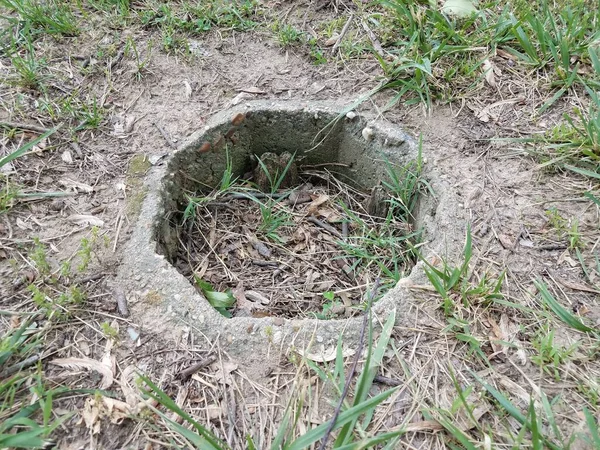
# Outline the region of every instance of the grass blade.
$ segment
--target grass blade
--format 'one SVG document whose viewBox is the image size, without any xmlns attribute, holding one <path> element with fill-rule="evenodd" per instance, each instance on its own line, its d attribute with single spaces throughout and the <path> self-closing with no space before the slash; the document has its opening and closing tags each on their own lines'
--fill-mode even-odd
<svg viewBox="0 0 600 450">
<path fill-rule="evenodd" d="M 594 332 L 598 331 L 583 324 L 580 320 L 561 305 L 558 302 L 548 290 L 544 282 L 535 279 L 534 284 L 540 293 L 541 298 L 544 303 L 549 306 L 562 321 L 571 327 L 582 332 Z"/>
<path fill-rule="evenodd" d="M 1 167 L 18 158 L 26 154 L 36 145 L 40 142 L 56 132 L 60 127 L 55 127 L 40 136 L 32 141 L 24 145 L 18 149 L 0 160 L 0 167 Z"/>
<path fill-rule="evenodd" d="M 577 173 L 588 177 L 595 178 L 600 180 L 600 173 L 594 172 L 584 169 L 569 165 L 567 165 L 563 166 L 567 169 Z"/>
<path fill-rule="evenodd" d="M 356 421 L 364 413 L 374 408 L 398 390 L 401 387 L 396 387 L 381 393 L 359 404 L 354 406 L 343 412 L 338 417 L 334 429 L 337 429 L 352 421 Z M 297 439 L 285 449 L 287 450 L 303 450 L 322 438 L 330 423 L 326 422 L 311 430 Z"/>
<path fill-rule="evenodd" d="M 150 391 L 146 391 L 146 394 L 153 398 L 166 408 L 175 413 L 191 424 L 204 439 L 204 445 L 200 448 L 210 450 L 221 450 L 229 448 L 226 444 L 215 436 L 212 432 L 194 420 L 188 413 L 184 411 L 163 391 L 145 375 L 140 375 L 140 379 L 150 388 Z M 168 422 L 172 423 L 179 433 L 181 427 L 186 431 L 181 433 L 189 439 L 188 434 L 191 433 L 196 436 L 198 435 L 183 427 L 175 422 L 171 421 L 158 411 Z"/>
<path fill-rule="evenodd" d="M 598 424 L 594 416 L 588 409 L 584 407 L 583 410 L 586 421 L 586 423 L 592 439 L 593 448 L 600 448 L 600 437 Z"/>
</svg>

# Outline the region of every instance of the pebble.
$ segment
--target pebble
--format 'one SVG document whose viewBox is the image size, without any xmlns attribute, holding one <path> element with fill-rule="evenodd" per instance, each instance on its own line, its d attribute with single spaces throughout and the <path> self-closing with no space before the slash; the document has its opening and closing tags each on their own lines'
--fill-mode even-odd
<svg viewBox="0 0 600 450">
<path fill-rule="evenodd" d="M 368 141 L 373 139 L 374 135 L 374 133 L 373 129 L 369 127 L 365 127 L 362 131 L 362 135 L 364 139 Z"/>
</svg>

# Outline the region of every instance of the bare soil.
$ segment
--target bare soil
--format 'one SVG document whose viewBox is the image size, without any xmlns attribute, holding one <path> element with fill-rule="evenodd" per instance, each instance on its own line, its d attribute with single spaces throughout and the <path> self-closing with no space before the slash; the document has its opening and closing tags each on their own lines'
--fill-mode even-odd
<svg viewBox="0 0 600 450">
<path fill-rule="evenodd" d="M 159 157 L 170 153 L 185 136 L 202 127 L 208 116 L 228 106 L 239 93 L 256 87 L 250 97 L 311 99 L 355 98 L 373 86 L 381 73 L 374 58 L 313 66 L 303 50 L 281 49 L 267 33 L 210 32 L 198 41 L 204 55 L 189 60 L 147 48 L 156 33 L 141 29 L 117 31 L 99 26 L 65 42 L 46 37 L 35 45 L 46 56 L 56 77 L 50 88 L 52 96 L 82 90 L 96 95 L 108 116 L 98 129 L 51 136 L 38 152 L 13 162 L 14 180 L 28 192 L 68 192 L 68 197 L 21 200 L 0 217 L 0 308 L 16 314 L 0 316 L 0 331 L 20 324 L 19 313 L 35 308 L 27 287 L 37 276 L 29 257 L 36 237 L 45 246 L 52 271 L 58 274 L 63 260 L 81 265 L 81 239 L 92 239 L 91 225 L 99 225 L 99 235 L 93 244 L 93 257 L 84 273 L 58 279 L 57 292 L 77 283 L 88 298 L 50 331 L 40 360 L 46 383 L 51 387 L 98 388 L 103 379 L 85 368 L 53 365 L 51 361 L 62 357 L 109 361 L 114 371 L 114 390 L 124 401 L 133 383 L 130 375 L 135 367 L 150 375 L 200 421 L 209 425 L 235 448 L 244 448 L 245 434 L 257 435 L 264 449 L 273 437 L 296 375 L 293 356 L 269 345 L 267 358 L 257 361 L 251 348 L 244 360 L 230 360 L 226 349 L 200 338 L 202 331 L 183 327 L 173 341 L 136 326 L 135 317 L 124 317 L 118 310 L 118 289 L 113 282 L 123 243 L 127 240 L 143 197 L 143 175 L 151 163 L 161 164 Z M 526 308 L 540 308 L 532 280 L 545 279 L 561 303 L 600 327 L 599 294 L 584 275 L 566 235 L 551 227 L 548 211 L 555 211 L 568 222 L 577 217 L 583 245 L 582 260 L 591 268 L 600 243 L 598 209 L 581 199 L 580 192 L 591 187 L 584 179 L 545 170 L 518 144 L 488 139 L 547 130 L 560 119 L 561 112 L 581 103 L 578 98 L 566 98 L 540 119 L 532 115 L 543 99 L 535 86 L 506 59 L 498 56 L 493 61 L 499 68 L 497 89 L 482 83 L 452 106 L 438 106 L 427 116 L 421 107 L 395 107 L 382 117 L 423 137 L 425 159 L 453 183 L 465 201 L 455 206 L 467 210 L 473 229 L 475 277 L 498 276 L 506 270 L 505 299 Z M 403 312 L 414 320 L 413 328 L 395 330 L 396 350 L 391 352 L 382 374 L 406 384 L 377 417 L 383 429 L 407 421 L 412 427 L 402 443 L 411 448 L 443 448 L 445 444 L 438 423 L 422 416 L 421 405 L 450 408 L 456 392 L 448 368 L 462 374 L 471 368 L 500 384 L 525 411 L 532 388 L 539 385 L 557 401 L 557 419 L 566 431 L 583 429 L 579 405 L 590 403 L 584 391 L 600 378 L 597 355 L 581 348 L 557 380 L 531 361 L 533 337 L 527 331 L 542 319 L 519 310 L 477 305 L 462 312 L 493 365 L 493 371 L 473 362 L 469 345 L 455 338 L 439 308 L 439 298 L 420 286 L 410 286 L 419 300 Z M 278 266 L 241 265 L 234 252 L 245 251 L 263 259 L 248 237 L 256 233 L 257 206 L 242 199 L 222 209 L 199 211 L 205 223 L 191 236 L 193 264 L 204 264 L 204 276 L 219 289 L 256 289 L 271 301 L 271 291 L 281 288 L 272 275 L 291 253 L 312 256 L 292 265 L 283 304 L 268 305 L 272 313 L 288 317 L 299 311 L 320 311 L 313 297 L 317 291 L 348 289 L 363 285 L 363 279 L 347 280 L 333 260 L 339 252 L 334 239 L 321 228 L 304 220 L 309 203 L 290 209 L 295 225 L 281 234 L 293 247 L 270 246 Z M 58 431 L 58 448 L 166 448 L 177 439 L 163 429 L 145 427 L 86 395 L 74 395 L 55 400 L 56 414 L 75 413 Z M 40 111 L 41 93 L 2 84 L 0 91 L 0 120 L 50 126 L 50 119 Z M 140 80 L 135 77 L 136 65 L 130 57 L 96 59 L 98 49 L 123 49 L 125 36 L 133 37 L 148 65 Z M 38 135 L 25 129 L 1 136 L 2 155 Z M 303 407 L 308 426 L 325 422 L 329 408 L 316 401 Z M 564 346 L 579 345 L 585 337 L 547 320 Z M 184 381 L 177 374 L 212 353 L 218 360 Z M 475 414 L 491 428 L 504 426 L 484 402 Z M 226 255 L 236 276 L 223 277 L 216 256 Z M 390 99 L 383 94 L 360 107 L 379 111 Z M 293 10 L 290 20 L 314 17 L 313 5 Z M 200 235 L 215 247 L 207 264 L 197 257 L 204 245 Z M 118 332 L 118 344 L 111 346 L 103 329 L 105 322 Z M 305 376 L 303 389 L 323 389 L 318 380 Z M 0 76 L 12 75 L 9 61 L 2 60 Z M 360 289 L 348 297 L 352 306 L 360 302 Z M 311 202 L 326 192 L 313 187 Z M 242 213 L 247 219 L 249 234 L 239 224 Z M 509 342 L 514 348 L 498 347 L 495 341 Z M 296 302 L 299 290 L 310 296 Z M 128 301 L 142 294 L 125 292 Z M 598 275 L 591 269 L 591 278 L 598 286 Z M 145 300 L 151 303 L 152 293 L 144 293 Z M 39 327 L 49 322 L 42 314 Z"/>
</svg>

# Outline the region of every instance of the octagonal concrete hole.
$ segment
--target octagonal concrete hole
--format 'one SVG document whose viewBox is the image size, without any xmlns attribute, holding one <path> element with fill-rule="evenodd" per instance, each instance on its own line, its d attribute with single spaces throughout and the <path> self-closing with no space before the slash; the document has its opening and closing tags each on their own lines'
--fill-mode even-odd
<svg viewBox="0 0 600 450">
<path fill-rule="evenodd" d="M 154 226 L 154 238 L 157 252 L 194 283 L 196 269 L 203 275 L 228 270 L 224 255 L 212 261 L 213 267 L 208 267 L 205 260 L 193 267 L 182 255 L 189 254 L 189 241 L 186 247 L 182 233 L 193 226 L 184 216 L 192 198 L 207 197 L 220 185 L 224 173 L 229 167 L 234 178 L 242 178 L 252 172 L 257 159 L 269 154 L 281 155 L 287 153 L 295 155 L 294 163 L 301 174 L 306 167 L 327 171 L 343 184 L 367 194 L 383 180 L 389 178 L 388 167 L 405 168 L 411 166 L 420 155 L 415 141 L 399 128 L 368 121 L 355 113 L 345 114 L 335 107 L 305 108 L 259 104 L 240 110 L 224 113 L 210 126 L 196 132 L 189 141 L 169 162 L 159 195 L 163 213 L 157 216 Z M 332 294 L 346 290 L 337 285 L 330 286 L 325 278 L 312 285 L 313 291 L 307 300 L 302 298 L 302 293 L 295 294 L 298 305 L 318 303 L 312 314 L 322 319 L 349 317 L 351 311 L 359 312 L 361 307 L 356 307 L 365 296 L 366 286 L 374 277 L 363 278 L 358 281 L 351 276 L 349 283 L 353 298 Z M 279 270 L 278 276 L 271 276 L 272 290 L 261 293 L 246 276 L 243 285 L 237 282 L 235 273 L 226 288 L 233 290 L 238 298 L 248 292 L 253 294 L 251 301 L 267 300 L 267 304 L 278 301 L 277 295 L 284 292 L 278 287 L 286 274 Z M 276 261 L 283 258 L 283 254 L 269 255 L 263 263 L 267 268 L 246 265 L 246 270 L 254 271 L 265 270 L 273 272 L 277 269 Z M 407 230 L 420 228 L 422 224 L 421 212 L 428 209 L 418 202 Z M 224 222 L 225 213 L 215 210 L 211 230 L 219 227 L 236 228 L 234 224 Z M 279 314 L 277 309 L 256 303 L 255 317 Z M 340 306 L 343 299 L 355 308 L 341 308 L 336 314 L 328 310 L 318 314 L 322 305 Z M 281 315 L 287 318 L 305 318 L 310 315 L 287 312 Z M 219 241 L 205 248 L 207 253 L 217 254 Z M 320 195 L 317 185 L 312 193 L 313 202 Z M 296 273 L 295 282 L 302 280 L 306 273 Z M 339 264 L 339 277 L 349 267 Z M 287 260 L 288 267 L 294 273 L 294 262 Z M 206 228 L 199 235 L 206 236 L 212 232 Z M 295 271 L 310 272 L 310 268 L 301 268 Z M 340 229 L 340 223 L 332 223 L 333 228 Z M 250 311 L 242 310 L 238 314 L 245 315 Z M 242 251 L 247 258 L 251 258 L 247 251 Z M 218 291 L 225 291 L 222 282 Z M 336 276 L 330 272 L 324 278 Z M 272 247 L 281 247 L 280 242 Z M 207 301 L 199 296 L 198 301 Z"/>
</svg>

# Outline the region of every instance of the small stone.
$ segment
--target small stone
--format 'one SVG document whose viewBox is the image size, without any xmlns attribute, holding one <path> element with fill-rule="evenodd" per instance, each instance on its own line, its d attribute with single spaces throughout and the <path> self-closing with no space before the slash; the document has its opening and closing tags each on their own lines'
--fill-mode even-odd
<svg viewBox="0 0 600 450">
<path fill-rule="evenodd" d="M 200 147 L 199 149 L 200 153 L 205 153 L 211 150 L 211 144 L 208 142 L 204 142 Z"/>
<path fill-rule="evenodd" d="M 140 335 L 139 334 L 138 330 L 137 332 L 133 327 L 129 327 L 128 326 L 127 331 L 131 340 L 134 342 L 138 340 Z"/>
<path fill-rule="evenodd" d="M 349 120 L 353 120 L 357 115 L 354 111 L 350 111 L 346 114 L 346 118 Z"/>
<path fill-rule="evenodd" d="M 364 139 L 368 141 L 373 139 L 374 135 L 374 131 L 373 129 L 369 127 L 365 127 L 362 131 L 362 135 Z"/>
</svg>

